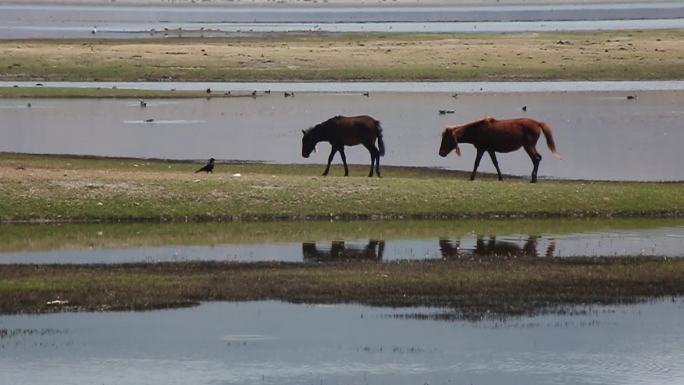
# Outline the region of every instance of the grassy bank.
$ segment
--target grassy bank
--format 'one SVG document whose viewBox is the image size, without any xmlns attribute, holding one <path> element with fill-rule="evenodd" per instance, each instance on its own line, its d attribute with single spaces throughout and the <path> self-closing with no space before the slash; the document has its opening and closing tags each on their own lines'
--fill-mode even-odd
<svg viewBox="0 0 684 385">
<path fill-rule="evenodd" d="M 684 183 L 656 183 L 552 181 L 531 184 L 525 179 L 512 178 L 502 183 L 489 177 L 469 183 L 464 173 L 433 169 L 386 167 L 383 179 L 366 177 L 367 166 L 353 166 L 349 172 L 355 177 L 320 177 L 321 165 L 219 164 L 215 174 L 204 175 L 192 173 L 200 164 L 129 159 L 95 159 L 53 156 L 2 154 L 0 158 L 0 220 L 4 222 L 29 221 L 158 220 L 240 220 L 338 218 L 389 218 L 490 217 L 649 216 L 680 215 L 684 209 Z"/>
<path fill-rule="evenodd" d="M 284 264 L 280 263 L 238 264 L 211 262 L 115 265 L 0 265 L 0 313 L 29 313 L 71 310 L 138 310 L 188 306 L 201 301 L 222 300 L 239 301 L 268 299 L 312 303 L 343 303 L 350 302 L 382 306 L 438 306 L 451 308 L 450 317 L 471 319 L 532 313 L 544 310 L 558 310 L 568 305 L 633 302 L 650 298 L 684 295 L 684 259 L 634 258 L 513 259 L 493 259 L 383 263 L 363 262 L 328 264 Z M 56 305 L 47 303 L 58 299 L 69 302 Z"/>
<path fill-rule="evenodd" d="M 678 30 L 545 33 L 409 34 L 358 34 L 271 35 L 256 37 L 162 40 L 43 40 L 0 41 L 0 69 L 0 80 L 133 81 L 345 81 L 414 81 L 581 80 L 631 80 L 684 79 L 684 31 Z"/>
</svg>

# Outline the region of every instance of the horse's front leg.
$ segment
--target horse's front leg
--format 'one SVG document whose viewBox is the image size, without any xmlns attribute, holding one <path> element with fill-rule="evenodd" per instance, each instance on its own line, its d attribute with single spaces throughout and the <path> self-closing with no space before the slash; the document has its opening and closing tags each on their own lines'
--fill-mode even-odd
<svg viewBox="0 0 684 385">
<path fill-rule="evenodd" d="M 332 161 L 336 152 L 337 152 L 337 149 L 334 145 L 331 149 L 331 152 L 328 158 L 327 166 L 325 170 L 322 175 L 325 176 L 327 176 Z"/>
<path fill-rule="evenodd" d="M 501 181 L 503 180 L 502 176 L 498 163 L 496 156 L 494 151 L 488 151 L 488 152 L 493 163 L 496 169 L 498 176 L 499 181 Z"/>
<path fill-rule="evenodd" d="M 477 149 L 477 153 L 475 161 L 474 166 L 470 179 L 471 181 L 475 179 L 475 176 L 480 163 L 482 157 L 484 153 L 484 150 Z"/>
<path fill-rule="evenodd" d="M 339 150 L 343 163 L 345 172 L 344 177 L 348 176 L 349 172 L 348 171 L 348 166 L 346 160 L 346 156 L 344 151 L 344 147 L 342 145 Z"/>
</svg>

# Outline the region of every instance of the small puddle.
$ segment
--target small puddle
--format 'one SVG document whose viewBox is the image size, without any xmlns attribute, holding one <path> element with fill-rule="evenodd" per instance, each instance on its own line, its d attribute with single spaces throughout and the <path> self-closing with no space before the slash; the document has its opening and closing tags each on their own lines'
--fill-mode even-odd
<svg viewBox="0 0 684 385">
<path fill-rule="evenodd" d="M 657 256 L 684 257 L 684 219 L 623 219 L 619 220 L 517 220 L 495 221 L 380 221 L 276 223 L 123 224 L 0 225 L 0 263 L 114 263 L 210 260 L 240 262 L 276 261 L 301 262 L 322 262 L 364 260 L 379 261 L 473 258 L 520 257 L 619 256 Z"/>
</svg>

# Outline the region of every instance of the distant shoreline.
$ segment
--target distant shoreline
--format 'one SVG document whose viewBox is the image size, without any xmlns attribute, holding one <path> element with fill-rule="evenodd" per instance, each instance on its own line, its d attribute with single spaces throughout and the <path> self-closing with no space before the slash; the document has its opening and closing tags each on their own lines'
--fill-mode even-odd
<svg viewBox="0 0 684 385">
<path fill-rule="evenodd" d="M 42 0 L 34 1 L 0 0 L 0 5 L 6 4 L 27 5 L 37 4 L 64 5 L 172 5 L 210 6 L 215 5 L 261 5 L 284 6 L 290 5 L 297 6 L 332 6 L 355 5 L 380 6 L 407 5 L 419 6 L 424 5 L 510 5 L 545 4 L 558 4 L 625 3 L 667 3 L 673 1 L 663 0 L 644 0 L 640 1 L 620 0 L 500 0 Z"/>
</svg>

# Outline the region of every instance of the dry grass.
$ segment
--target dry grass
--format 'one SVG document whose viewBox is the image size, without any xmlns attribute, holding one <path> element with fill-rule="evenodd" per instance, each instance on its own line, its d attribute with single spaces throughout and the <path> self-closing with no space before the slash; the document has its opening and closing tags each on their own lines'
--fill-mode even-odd
<svg viewBox="0 0 684 385">
<path fill-rule="evenodd" d="M 175 40 L 115 41 L 0 41 L 2 80 L 156 80 L 202 81 L 333 80 L 477 80 L 620 79 L 682 79 L 684 74 L 684 30 L 638 31 L 557 33 L 453 34 L 357 34 L 302 36 L 298 37 L 275 35 L 265 37 Z"/>
</svg>

